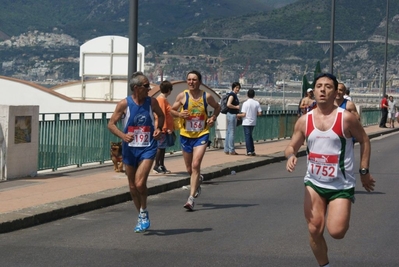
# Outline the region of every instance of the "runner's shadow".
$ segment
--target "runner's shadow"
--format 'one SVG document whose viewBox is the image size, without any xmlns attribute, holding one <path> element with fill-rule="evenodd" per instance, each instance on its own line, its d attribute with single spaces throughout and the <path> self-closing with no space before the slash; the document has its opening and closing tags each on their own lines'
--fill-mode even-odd
<svg viewBox="0 0 399 267">
<path fill-rule="evenodd" d="M 298 179 L 298 177 L 287 176 L 281 177 L 282 176 L 278 177 L 269 177 L 251 178 L 241 178 L 239 177 L 227 180 L 208 180 L 203 182 L 203 184 L 215 185 L 227 183 L 246 182 L 254 181 L 273 180 L 277 180 Z"/>
<path fill-rule="evenodd" d="M 365 195 L 370 194 L 385 194 L 387 193 L 374 191 L 373 192 L 361 191 L 355 191 L 355 195 L 360 194 L 367 194 Z"/>
<path fill-rule="evenodd" d="M 258 206 L 258 204 L 217 204 L 208 203 L 204 204 L 198 204 L 198 206 L 202 206 L 203 208 L 199 210 L 209 210 L 220 209 L 235 208 L 239 207 L 244 208 L 246 208 L 254 206 Z"/>
<path fill-rule="evenodd" d="M 151 229 L 146 231 L 145 234 L 147 236 L 155 235 L 158 236 L 165 236 L 182 234 L 193 233 L 200 233 L 214 230 L 211 228 L 204 228 L 202 229 L 161 229 L 157 230 Z"/>
</svg>

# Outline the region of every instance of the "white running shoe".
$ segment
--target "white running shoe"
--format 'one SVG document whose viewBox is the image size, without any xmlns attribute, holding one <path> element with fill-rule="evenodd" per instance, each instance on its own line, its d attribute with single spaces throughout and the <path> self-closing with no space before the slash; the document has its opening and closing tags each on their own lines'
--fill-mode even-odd
<svg viewBox="0 0 399 267">
<path fill-rule="evenodd" d="M 194 195 L 194 198 L 197 198 L 201 193 L 201 185 L 203 181 L 204 178 L 203 175 L 200 174 L 199 181 L 199 186 L 198 186 L 196 191 Z"/>
<path fill-rule="evenodd" d="M 193 211 L 194 209 L 194 198 L 190 196 L 187 201 L 185 205 L 184 204 L 184 208 L 185 208 L 190 211 Z"/>
</svg>

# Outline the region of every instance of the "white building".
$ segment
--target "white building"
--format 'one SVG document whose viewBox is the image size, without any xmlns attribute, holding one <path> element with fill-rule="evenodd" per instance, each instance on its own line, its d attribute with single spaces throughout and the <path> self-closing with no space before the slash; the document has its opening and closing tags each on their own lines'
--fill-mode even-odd
<svg viewBox="0 0 399 267">
<path fill-rule="evenodd" d="M 71 82 L 53 87 L 49 89 L 34 83 L 8 77 L 0 76 L 0 105 L 39 105 L 41 113 L 87 112 L 111 112 L 115 109 L 116 102 L 125 97 L 126 97 L 128 88 L 127 84 L 129 39 L 128 38 L 117 36 L 102 36 L 88 41 L 80 47 L 80 66 L 79 73 L 81 80 L 77 82 Z M 138 43 L 137 56 L 137 70 L 144 71 L 144 55 L 145 51 L 143 46 Z"/>
</svg>

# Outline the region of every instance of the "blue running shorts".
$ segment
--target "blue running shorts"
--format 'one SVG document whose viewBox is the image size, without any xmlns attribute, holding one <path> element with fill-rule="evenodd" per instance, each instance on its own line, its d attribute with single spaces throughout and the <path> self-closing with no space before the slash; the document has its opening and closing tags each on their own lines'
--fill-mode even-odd
<svg viewBox="0 0 399 267">
<path fill-rule="evenodd" d="M 206 145 L 208 144 L 209 137 L 209 133 L 204 135 L 197 138 L 189 138 L 182 136 L 180 136 L 180 139 L 182 150 L 188 153 L 192 153 L 193 152 L 193 148 L 197 146 Z"/>
<path fill-rule="evenodd" d="M 127 149 L 123 149 L 122 153 L 123 157 L 123 163 L 127 165 L 134 166 L 132 167 L 137 168 L 140 162 L 146 159 L 149 159 L 154 160 L 156 155 L 157 149 L 157 142 L 155 141 L 152 146 L 148 147 L 128 147 Z"/>
</svg>

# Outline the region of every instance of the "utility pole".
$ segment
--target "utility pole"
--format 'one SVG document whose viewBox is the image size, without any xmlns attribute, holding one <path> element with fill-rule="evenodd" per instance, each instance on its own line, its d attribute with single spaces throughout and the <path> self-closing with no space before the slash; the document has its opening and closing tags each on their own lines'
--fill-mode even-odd
<svg viewBox="0 0 399 267">
<path fill-rule="evenodd" d="M 385 49 L 384 64 L 383 79 L 382 92 L 382 96 L 386 95 L 386 79 L 387 67 L 388 41 L 388 35 L 389 17 L 389 0 L 387 0 L 386 9 L 386 24 Z"/>
<path fill-rule="evenodd" d="M 137 46 L 138 40 L 138 0 L 130 0 L 129 15 L 129 47 L 128 62 L 127 85 L 127 96 L 131 95 L 131 92 L 129 84 L 130 78 L 133 73 L 137 71 L 137 50 L 138 44 Z"/>
<path fill-rule="evenodd" d="M 380 70 L 380 80 L 378 86 L 379 88 L 380 86 L 380 90 L 379 90 L 381 95 L 380 96 L 381 99 L 385 94 L 384 91 L 384 86 L 381 86 L 381 83 L 382 73 Z"/>
<path fill-rule="evenodd" d="M 285 81 L 283 78 L 283 111 L 287 110 L 286 109 L 285 100 Z"/>
<path fill-rule="evenodd" d="M 332 75 L 333 74 L 333 70 L 334 54 L 334 41 L 335 23 L 335 0 L 332 0 L 331 15 L 331 24 L 330 43 L 330 60 L 329 71 Z"/>
</svg>

